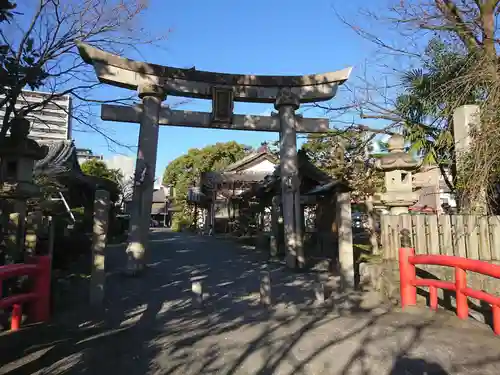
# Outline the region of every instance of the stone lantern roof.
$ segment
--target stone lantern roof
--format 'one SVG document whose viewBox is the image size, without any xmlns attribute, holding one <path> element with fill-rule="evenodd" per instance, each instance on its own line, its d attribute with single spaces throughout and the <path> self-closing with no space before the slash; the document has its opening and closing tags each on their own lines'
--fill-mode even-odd
<svg viewBox="0 0 500 375">
<path fill-rule="evenodd" d="M 0 196 L 3 198 L 8 198 L 20 200 L 24 200 L 38 195 L 39 189 L 33 182 L 33 174 L 34 162 L 43 158 L 47 154 L 47 149 L 41 146 L 35 141 L 28 138 L 30 128 L 30 124 L 28 120 L 21 117 L 13 119 L 11 123 L 10 135 L 0 139 Z"/>
<path fill-rule="evenodd" d="M 44 158 L 47 153 L 47 148 L 39 145 L 36 141 L 28 138 L 30 128 L 30 124 L 28 120 L 22 117 L 13 119 L 10 131 L 10 135 L 0 140 L 0 157 L 9 155 L 10 156 L 29 158 L 33 160 L 39 160 Z"/>
<path fill-rule="evenodd" d="M 388 142 L 388 146 L 389 154 L 385 155 L 376 161 L 376 168 L 382 171 L 386 172 L 394 170 L 412 171 L 420 166 L 420 162 L 416 160 L 409 154 L 404 151 L 404 137 L 398 134 L 393 134 L 390 138 Z"/>
</svg>

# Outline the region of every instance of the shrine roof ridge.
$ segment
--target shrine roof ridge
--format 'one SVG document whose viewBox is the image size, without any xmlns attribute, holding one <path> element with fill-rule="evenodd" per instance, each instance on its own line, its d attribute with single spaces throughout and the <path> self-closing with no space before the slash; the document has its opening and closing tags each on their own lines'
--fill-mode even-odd
<svg viewBox="0 0 500 375">
<path fill-rule="evenodd" d="M 77 46 L 84 61 L 89 64 L 99 63 L 130 71 L 153 76 L 219 85 L 238 86 L 277 87 L 298 87 L 331 84 L 341 85 L 348 79 L 353 68 L 351 67 L 332 72 L 295 76 L 253 75 L 222 73 L 197 70 L 194 68 L 188 69 L 165 66 L 128 59 L 102 50 L 85 43 L 77 42 Z"/>
</svg>

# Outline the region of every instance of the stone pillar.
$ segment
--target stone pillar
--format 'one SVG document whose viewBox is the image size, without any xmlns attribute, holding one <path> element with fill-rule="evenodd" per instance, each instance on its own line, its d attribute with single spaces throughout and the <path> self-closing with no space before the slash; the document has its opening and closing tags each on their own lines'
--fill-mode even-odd
<svg viewBox="0 0 500 375">
<path fill-rule="evenodd" d="M 270 256 L 273 258 L 277 256 L 279 252 L 279 243 L 280 239 L 279 232 L 279 228 L 280 206 L 280 196 L 279 195 L 272 197 L 271 220 L 271 227 L 270 250 Z"/>
<path fill-rule="evenodd" d="M 366 198 L 365 202 L 365 206 L 367 214 L 370 239 L 370 246 L 372 254 L 377 254 L 379 249 L 378 247 L 377 232 L 375 225 L 376 221 L 379 221 L 377 216 L 378 216 L 375 210 L 374 199 L 372 195 L 371 195 Z"/>
<path fill-rule="evenodd" d="M 217 194 L 217 190 L 213 192 L 213 198 L 211 208 L 211 214 L 210 221 L 212 228 L 212 234 L 216 233 L 215 232 L 216 206 Z"/>
<path fill-rule="evenodd" d="M 6 243 L 5 241 L 6 249 L 6 264 L 15 263 L 21 261 L 21 256 L 24 252 L 24 237 L 20 233 L 20 214 L 15 212 L 8 214 L 8 223 L 6 229 Z"/>
<path fill-rule="evenodd" d="M 456 172 L 459 177 L 463 174 L 462 159 L 469 150 L 472 139 L 470 132 L 480 125 L 480 109 L 478 105 L 463 105 L 463 106 L 456 108 L 453 114 L 453 132 L 456 160 Z M 472 212 L 485 214 L 487 210 L 487 202 L 486 191 L 484 190 L 479 192 L 478 196 L 472 198 L 473 202 L 458 191 L 459 208 L 461 212 Z"/>
<path fill-rule="evenodd" d="M 92 245 L 92 266 L 90 288 L 90 303 L 93 305 L 99 305 L 103 302 L 105 290 L 105 251 L 109 220 L 109 205 L 110 207 L 109 192 L 102 190 L 97 190 L 95 193 L 94 206 Z"/>
<path fill-rule="evenodd" d="M 283 214 L 285 237 L 286 263 L 289 268 L 304 267 L 304 261 L 302 241 L 300 234 L 300 228 L 297 224 L 300 220 L 299 211 L 295 209 L 296 205 L 300 206 L 299 178 L 298 173 L 297 145 L 296 140 L 296 122 L 295 111 L 299 108 L 300 102 L 298 96 L 293 93 L 290 88 L 282 88 L 276 100 L 275 107 L 279 111 L 280 125 L 280 164 L 282 196 Z"/>
<path fill-rule="evenodd" d="M 53 260 L 53 256 L 55 241 L 55 228 L 56 224 L 54 220 L 54 217 L 50 216 L 48 218 L 48 254 L 50 257 L 51 261 Z"/>
<path fill-rule="evenodd" d="M 269 270 L 266 268 L 261 270 L 260 275 L 261 273 L 260 280 L 260 303 L 265 306 L 270 306 L 271 304 L 271 279 Z"/>
<path fill-rule="evenodd" d="M 211 216 L 210 211 L 211 205 L 208 205 L 204 212 L 204 224 L 203 228 L 204 230 L 204 234 L 208 234 L 209 229 L 210 225 L 210 220 Z"/>
<path fill-rule="evenodd" d="M 294 213 L 295 231 L 295 235 L 297 259 L 297 264 L 298 268 L 304 268 L 305 264 L 304 247 L 304 234 L 303 225 L 304 221 L 303 212 L 303 206 L 301 205 L 300 192 L 300 178 L 297 173 L 297 185 L 296 190 L 294 193 Z M 298 170 L 298 164 L 297 167 Z"/>
<path fill-rule="evenodd" d="M 24 237 L 24 255 L 29 257 L 35 255 L 36 248 L 38 240 L 40 235 L 43 219 L 43 213 L 40 211 L 35 211 L 29 214 L 27 220 L 28 222 L 26 228 L 26 233 Z"/>
<path fill-rule="evenodd" d="M 354 262 L 354 258 L 352 234 L 351 198 L 350 192 L 340 192 L 335 196 L 337 197 L 336 208 L 336 219 L 338 235 L 339 266 L 341 275 L 342 284 L 342 288 L 346 290 L 354 288 L 355 284 Z"/>
<path fill-rule="evenodd" d="M 131 274 L 136 274 L 144 269 L 148 260 L 147 247 L 155 174 L 159 128 L 158 120 L 162 102 L 165 98 L 165 94 L 162 87 L 151 85 L 146 85 L 139 88 L 139 96 L 142 100 L 143 109 L 140 127 L 136 165 L 134 189 L 133 194 L 129 233 L 129 241 L 127 249 L 127 272 Z"/>
<path fill-rule="evenodd" d="M 25 235 L 26 231 L 27 209 L 27 204 L 25 200 L 17 200 L 14 204 L 14 213 L 18 215 L 17 222 L 18 226 L 17 231 L 16 245 L 17 245 L 16 251 L 18 254 L 22 254 L 24 250 Z"/>
<path fill-rule="evenodd" d="M 463 106 L 456 108 L 453 114 L 453 132 L 455 147 L 455 151 L 458 156 L 463 153 L 468 151 L 471 141 L 470 131 L 479 124 L 479 118 L 480 110 L 478 105 L 463 105 Z"/>
<path fill-rule="evenodd" d="M 164 211 L 163 223 L 163 227 L 167 227 L 167 223 L 168 207 L 168 200 L 165 200 Z"/>
</svg>

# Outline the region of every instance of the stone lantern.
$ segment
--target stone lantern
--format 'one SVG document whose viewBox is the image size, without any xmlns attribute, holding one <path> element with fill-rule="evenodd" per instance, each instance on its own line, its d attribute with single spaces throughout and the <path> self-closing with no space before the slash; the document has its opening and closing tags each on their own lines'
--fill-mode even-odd
<svg viewBox="0 0 500 375">
<path fill-rule="evenodd" d="M 413 159 L 408 153 L 404 152 L 404 138 L 400 135 L 395 134 L 390 137 L 388 146 L 389 154 L 382 156 L 376 163 L 376 168 L 385 173 L 385 192 L 379 196 L 379 201 L 387 207 L 392 215 L 396 215 L 408 213 L 408 208 L 418 201 L 418 194 L 412 191 L 412 172 L 416 170 L 420 165 L 419 161 Z"/>
<path fill-rule="evenodd" d="M 33 178 L 34 162 L 41 159 L 46 155 L 46 149 L 33 140 L 28 138 L 30 124 L 28 120 L 24 118 L 17 118 L 12 121 L 11 134 L 0 141 L 0 197 L 10 199 L 25 200 L 38 194 L 40 189 L 34 184 Z"/>
<path fill-rule="evenodd" d="M 0 140 L 0 199 L 9 200 L 13 201 L 13 205 L 9 207 L 4 206 L 2 215 L 5 219 L 10 210 L 9 220 L 9 238 L 8 245 L 11 249 L 21 251 L 24 241 L 24 225 L 26 214 L 26 201 L 30 198 L 36 197 L 40 192 L 38 187 L 34 184 L 33 177 L 34 165 L 35 161 L 43 158 L 46 154 L 46 148 L 41 146 L 33 140 L 28 138 L 30 124 L 28 120 L 24 118 L 16 118 L 12 120 L 10 135 Z"/>
</svg>

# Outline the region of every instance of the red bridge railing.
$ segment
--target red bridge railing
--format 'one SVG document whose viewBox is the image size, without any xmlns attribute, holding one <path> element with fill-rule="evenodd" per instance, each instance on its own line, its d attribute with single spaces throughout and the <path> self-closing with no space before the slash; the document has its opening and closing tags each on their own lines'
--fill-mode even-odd
<svg viewBox="0 0 500 375">
<path fill-rule="evenodd" d="M 28 313 L 28 318 L 33 322 L 39 322 L 48 321 L 50 314 L 50 277 L 51 261 L 49 256 L 38 256 L 33 258 L 33 264 L 15 264 L 4 266 L 0 266 L 0 309 L 6 309 L 12 306 L 11 331 L 19 330 L 22 317 L 22 304 L 29 303 L 31 309 Z M 2 282 L 7 279 L 14 277 L 24 276 L 25 275 L 34 277 L 34 287 L 31 292 L 9 296 L 1 299 Z"/>
<path fill-rule="evenodd" d="M 437 288 L 455 291 L 456 295 L 457 315 L 460 319 L 467 319 L 469 314 L 467 297 L 476 298 L 492 305 L 493 321 L 493 330 L 496 335 L 500 335 L 500 298 L 484 292 L 467 287 L 466 271 L 474 272 L 497 278 L 500 278 L 500 266 L 482 261 L 453 256 L 433 255 L 415 255 L 414 249 L 410 248 L 399 248 L 400 285 L 401 301 L 402 307 L 416 305 L 417 287 L 429 287 L 430 308 L 436 310 L 438 306 Z M 446 266 L 455 268 L 455 282 L 451 282 L 431 279 L 417 279 L 415 265 L 419 264 Z"/>
</svg>

